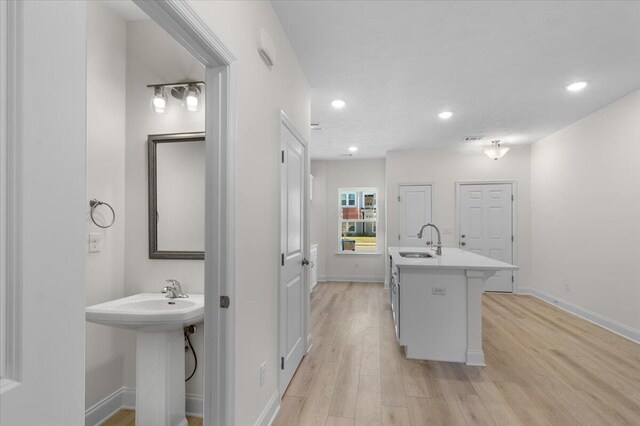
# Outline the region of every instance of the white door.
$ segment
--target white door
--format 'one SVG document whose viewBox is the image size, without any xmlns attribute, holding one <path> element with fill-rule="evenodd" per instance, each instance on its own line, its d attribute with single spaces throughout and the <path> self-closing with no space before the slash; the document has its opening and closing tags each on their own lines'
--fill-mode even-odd
<svg viewBox="0 0 640 426">
<path fill-rule="evenodd" d="M 279 302 L 280 329 L 280 390 L 282 395 L 287 387 L 306 351 L 305 323 L 306 307 L 305 300 L 307 292 L 305 283 L 307 279 L 306 266 L 308 261 L 305 257 L 306 248 L 305 233 L 307 200 L 305 191 L 306 185 L 306 145 L 283 123 L 281 127 L 282 142 L 281 187 L 281 256 Z"/>
<path fill-rule="evenodd" d="M 432 218 L 432 202 L 431 185 L 401 185 L 399 189 L 399 226 L 398 245 L 402 247 L 417 247 L 430 245 L 432 241 L 432 228 L 425 229 L 424 235 L 422 239 L 418 239 L 417 235 L 420 229 L 423 225 L 431 222 Z"/>
<path fill-rule="evenodd" d="M 513 197 L 511 184 L 461 184 L 460 189 L 460 202 L 459 247 L 467 250 L 511 264 L 513 251 L 512 208 Z M 485 291 L 513 292 L 513 273 L 509 271 L 498 271 L 495 275 L 487 280 Z"/>
<path fill-rule="evenodd" d="M 17 121 L 10 119 L 9 128 L 5 127 L 5 116 L 1 121 L 0 132 L 8 131 L 8 157 L 0 152 L 0 170 L 8 173 L 2 193 L 9 188 L 8 204 L 2 199 L 3 211 L 9 213 L 9 244 L 0 251 L 6 262 L 1 262 L 0 274 L 8 274 L 0 282 L 9 292 L 0 291 L 4 305 L 0 311 L 8 316 L 0 318 L 0 327 L 6 327 L 6 340 L 0 348 L 4 352 L 0 396 L 0 425 L 5 426 L 84 425 L 85 253 L 85 215 L 89 208 L 85 201 L 85 152 L 86 2 L 2 2 L 0 17 L 2 70 L 0 77 L 5 83 L 7 67 L 17 79 L 0 90 L 1 104 L 10 106 L 0 111 L 17 115 Z M 12 58 L 5 69 L 6 29 L 16 28 L 19 44 L 10 36 L 21 60 L 17 67 Z M 22 18 L 13 14 L 17 8 L 22 10 Z M 11 87 L 8 97 L 5 87 Z M 3 223 L 8 218 L 0 214 Z M 3 231 L 0 238 L 8 238 Z"/>
</svg>

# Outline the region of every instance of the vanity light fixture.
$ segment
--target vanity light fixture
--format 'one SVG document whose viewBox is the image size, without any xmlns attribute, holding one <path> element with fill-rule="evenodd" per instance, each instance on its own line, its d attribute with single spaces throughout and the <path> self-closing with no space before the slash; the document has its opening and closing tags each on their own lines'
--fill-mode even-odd
<svg viewBox="0 0 640 426">
<path fill-rule="evenodd" d="M 453 113 L 449 111 L 443 111 L 438 114 L 439 118 L 444 119 L 448 119 L 452 117 Z"/>
<path fill-rule="evenodd" d="M 154 94 L 151 100 L 151 106 L 152 110 L 159 114 L 164 114 L 167 110 L 167 96 L 163 86 L 154 86 Z"/>
<path fill-rule="evenodd" d="M 566 87 L 567 90 L 573 92 L 577 92 L 582 90 L 587 87 L 587 83 L 583 81 L 579 81 L 581 82 L 575 82 L 567 86 Z"/>
<path fill-rule="evenodd" d="M 353 153 L 356 153 L 354 152 L 358 151 L 358 147 L 354 146 L 352 146 L 348 148 L 349 151 Z"/>
<path fill-rule="evenodd" d="M 509 151 L 510 147 L 500 145 L 500 140 L 492 140 L 491 145 L 482 149 L 486 156 L 495 160 L 501 158 Z"/>
<path fill-rule="evenodd" d="M 332 107 L 335 109 L 341 109 L 345 107 L 346 106 L 346 102 L 340 99 L 336 99 L 331 102 Z"/>
<path fill-rule="evenodd" d="M 184 92 L 183 102 L 183 106 L 185 107 L 187 111 L 192 112 L 196 112 L 198 109 L 200 89 L 194 84 L 189 84 Z"/>
<path fill-rule="evenodd" d="M 201 86 L 205 86 L 203 81 L 188 81 L 177 83 L 165 83 L 148 85 L 149 88 L 153 88 L 154 92 L 151 101 L 151 107 L 154 112 L 161 114 L 166 113 L 168 108 L 168 98 L 166 94 L 165 88 L 171 88 L 171 96 L 181 101 L 183 106 L 187 111 L 192 112 L 198 111 L 199 105 L 199 96 L 201 92 Z"/>
</svg>

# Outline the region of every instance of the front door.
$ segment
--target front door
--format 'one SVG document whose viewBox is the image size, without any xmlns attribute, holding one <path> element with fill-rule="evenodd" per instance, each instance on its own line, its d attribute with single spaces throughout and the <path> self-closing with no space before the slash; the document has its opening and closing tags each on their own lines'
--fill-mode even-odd
<svg viewBox="0 0 640 426">
<path fill-rule="evenodd" d="M 425 229 L 424 235 L 422 239 L 417 239 L 417 235 L 422 225 L 432 222 L 432 204 L 431 185 L 401 185 L 399 189 L 399 226 L 398 245 L 402 247 L 423 247 L 432 243 L 432 228 Z"/>
<path fill-rule="evenodd" d="M 283 395 L 306 351 L 305 321 L 306 305 L 307 260 L 305 256 L 306 251 L 305 228 L 307 200 L 306 183 L 307 168 L 306 163 L 307 154 L 305 145 L 288 123 L 284 122 L 281 125 L 282 144 L 281 171 L 281 260 L 279 289 L 280 343 L 280 391 Z"/>
<path fill-rule="evenodd" d="M 513 243 L 512 214 L 512 184 L 507 183 L 503 184 L 461 184 L 460 189 L 460 204 L 459 247 L 491 258 L 511 264 L 513 255 L 512 247 Z M 485 291 L 513 292 L 513 273 L 509 271 L 499 271 L 486 281 Z"/>
</svg>

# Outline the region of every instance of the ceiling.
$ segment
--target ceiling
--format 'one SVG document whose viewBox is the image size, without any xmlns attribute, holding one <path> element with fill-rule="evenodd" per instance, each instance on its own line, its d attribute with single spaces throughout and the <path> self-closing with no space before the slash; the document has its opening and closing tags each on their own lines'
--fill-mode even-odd
<svg viewBox="0 0 640 426">
<path fill-rule="evenodd" d="M 151 19 L 132 1 L 130 0 L 102 0 L 103 2 L 125 21 L 135 21 Z"/>
<path fill-rule="evenodd" d="M 360 147 L 352 158 L 380 158 L 389 150 L 455 147 L 486 144 L 495 138 L 514 145 L 531 143 L 560 129 L 640 87 L 640 2 L 527 2 L 309 1 L 272 1 L 312 88 L 311 122 L 321 122 L 322 130 L 312 130 L 311 153 L 313 158 L 342 158 L 350 145 Z M 568 92 L 564 87 L 575 81 L 586 81 L 590 85 L 580 93 Z M 343 110 L 334 110 L 329 103 L 338 98 L 347 102 Z M 484 135 L 482 142 L 462 142 L 465 136 Z M 450 110 L 454 115 L 448 120 L 438 119 L 438 112 Z"/>
</svg>

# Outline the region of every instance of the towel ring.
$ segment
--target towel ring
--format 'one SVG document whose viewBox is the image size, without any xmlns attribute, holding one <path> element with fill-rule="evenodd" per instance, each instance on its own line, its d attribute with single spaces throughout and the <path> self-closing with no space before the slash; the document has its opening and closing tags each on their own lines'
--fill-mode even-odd
<svg viewBox="0 0 640 426">
<path fill-rule="evenodd" d="M 93 223 L 97 226 L 104 229 L 109 228 L 115 223 L 116 215 L 114 210 L 108 203 L 100 201 L 96 199 L 91 199 L 89 203 L 90 207 L 91 207 L 90 212 L 90 217 Z M 104 205 L 106 206 L 111 210 L 113 218 L 110 224 L 105 226 L 106 225 L 101 225 L 96 222 L 93 216 L 94 212 L 94 209 L 100 205 Z"/>
</svg>

